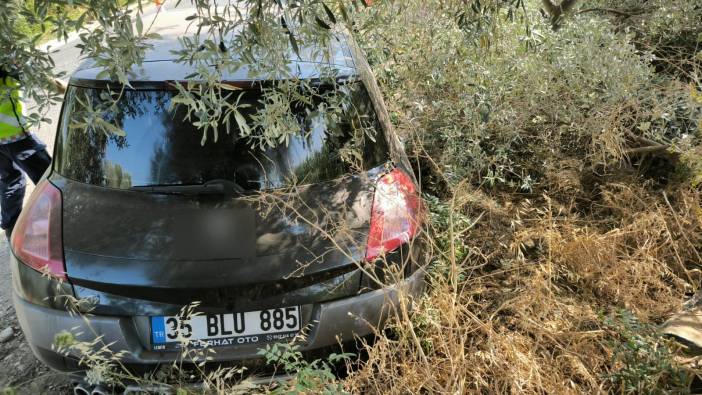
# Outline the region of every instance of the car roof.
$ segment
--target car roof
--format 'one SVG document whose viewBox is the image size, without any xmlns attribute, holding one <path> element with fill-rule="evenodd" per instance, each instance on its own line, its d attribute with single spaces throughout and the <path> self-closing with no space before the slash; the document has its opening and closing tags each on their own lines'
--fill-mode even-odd
<svg viewBox="0 0 702 395">
<path fill-rule="evenodd" d="M 181 62 L 177 62 L 178 55 L 173 52 L 183 48 L 177 38 L 184 37 L 197 38 L 197 26 L 185 18 L 196 13 L 195 9 L 186 9 L 182 10 L 169 10 L 144 20 L 144 26 L 152 25 L 150 32 L 158 33 L 160 38 L 147 41 L 151 46 L 146 52 L 143 64 L 132 68 L 128 74 L 128 78 L 133 85 L 145 84 L 149 85 L 172 81 L 182 81 L 195 72 L 194 66 Z M 322 51 L 320 48 L 300 47 L 297 53 L 290 50 L 288 57 L 287 75 L 259 75 L 255 70 L 255 64 L 244 64 L 237 70 L 231 73 L 223 73 L 222 80 L 236 82 L 266 81 L 292 77 L 304 79 L 318 78 L 331 72 L 340 77 L 352 77 L 358 74 L 349 41 L 343 34 L 333 34 L 328 47 Z M 71 77 L 70 85 L 89 86 L 102 82 L 109 82 L 109 78 L 101 75 L 102 70 L 93 59 L 86 59 Z M 231 55 L 237 58 L 237 53 Z"/>
</svg>

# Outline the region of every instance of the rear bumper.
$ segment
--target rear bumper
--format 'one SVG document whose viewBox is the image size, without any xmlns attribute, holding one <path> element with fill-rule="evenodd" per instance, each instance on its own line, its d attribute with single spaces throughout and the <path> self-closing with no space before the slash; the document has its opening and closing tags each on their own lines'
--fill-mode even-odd
<svg viewBox="0 0 702 395">
<path fill-rule="evenodd" d="M 14 303 L 20 325 L 35 355 L 53 369 L 70 372 L 79 368 L 75 362 L 79 355 L 62 356 L 55 352 L 52 345 L 56 334 L 66 330 L 72 332 L 79 341 L 92 342 L 100 335 L 100 345 L 108 345 L 113 352 L 125 352 L 122 363 L 132 365 L 156 365 L 168 363 L 180 359 L 182 353 L 151 351 L 148 333 L 148 317 L 80 316 L 71 315 L 65 311 L 50 309 L 27 302 L 14 294 Z M 374 329 L 383 326 L 387 318 L 402 299 L 401 295 L 419 296 L 424 286 L 424 273 L 418 269 L 414 274 L 396 285 L 336 301 L 313 305 L 308 326 L 310 330 L 306 340 L 301 346 L 301 351 L 313 351 L 331 346 L 373 333 Z M 240 361 L 260 358 L 257 354 L 262 344 L 216 348 L 216 352 L 209 355 L 214 362 Z"/>
</svg>

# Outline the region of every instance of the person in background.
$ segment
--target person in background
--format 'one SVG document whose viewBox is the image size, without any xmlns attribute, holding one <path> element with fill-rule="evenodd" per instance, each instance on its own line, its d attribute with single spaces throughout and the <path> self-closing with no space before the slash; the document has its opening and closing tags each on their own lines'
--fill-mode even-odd
<svg viewBox="0 0 702 395">
<path fill-rule="evenodd" d="M 23 171 L 36 185 L 51 163 L 51 158 L 46 149 L 45 144 L 26 130 L 24 121 L 19 80 L 19 74 L 11 71 L 0 64 L 0 226 L 5 232 L 6 237 L 9 241 L 11 233 L 22 209 L 25 192 L 26 183 Z M 67 84 L 57 79 L 54 83 L 56 90 L 61 93 L 65 92 Z"/>
</svg>

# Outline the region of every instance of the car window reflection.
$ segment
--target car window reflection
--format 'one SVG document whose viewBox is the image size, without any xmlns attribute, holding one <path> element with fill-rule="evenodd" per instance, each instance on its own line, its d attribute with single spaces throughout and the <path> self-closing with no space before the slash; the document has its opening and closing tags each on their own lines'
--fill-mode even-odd
<svg viewBox="0 0 702 395">
<path fill-rule="evenodd" d="M 262 151 L 238 136 L 237 130 L 232 128 L 230 135 L 223 126 L 218 132 L 218 139 L 210 138 L 201 146 L 202 132 L 190 122 L 184 120 L 188 110 L 181 106 L 170 107 L 175 91 L 124 91 L 116 110 L 101 111 L 101 118 L 125 132 L 124 136 L 108 133 L 95 126 L 86 126 L 82 121 L 88 109 L 101 108 L 103 91 L 94 89 L 72 88 L 67 95 L 61 135 L 57 150 L 56 169 L 59 174 L 81 182 L 115 188 L 152 185 L 198 184 L 215 179 L 230 179 L 250 190 L 271 189 L 298 183 L 313 183 L 333 179 L 352 171 L 371 168 L 388 159 L 387 147 L 366 92 L 361 84 L 354 84 L 353 89 L 347 89 L 348 102 L 344 117 L 332 121 L 326 113 L 314 110 L 321 104 L 321 99 L 315 100 L 312 105 L 293 109 L 303 132 L 291 138 L 288 143 Z M 349 144 L 357 144 L 361 151 L 361 164 L 355 166 L 349 159 Z M 243 98 L 254 112 L 260 105 L 260 92 L 250 92 Z M 367 129 L 372 129 L 373 135 L 367 135 Z M 359 127 L 365 130 L 359 137 Z"/>
</svg>

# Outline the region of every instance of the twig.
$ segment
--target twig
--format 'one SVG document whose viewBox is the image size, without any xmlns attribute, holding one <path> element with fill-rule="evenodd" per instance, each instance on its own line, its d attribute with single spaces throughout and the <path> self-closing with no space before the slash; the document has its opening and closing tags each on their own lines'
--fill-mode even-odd
<svg viewBox="0 0 702 395">
<path fill-rule="evenodd" d="M 667 150 L 671 146 L 665 145 L 653 145 L 649 146 L 642 147 L 629 149 L 624 151 L 624 154 L 629 155 L 637 155 L 641 154 L 658 152 Z"/>
<path fill-rule="evenodd" d="M 630 12 L 621 10 L 606 8 L 601 8 L 595 7 L 597 8 L 589 8 L 578 11 L 577 14 L 581 14 L 591 12 L 603 12 L 610 13 L 625 17 L 630 17 L 642 14 L 646 12 L 642 9 L 640 9 Z"/>
<path fill-rule="evenodd" d="M 664 143 L 649 139 L 645 137 L 639 136 L 632 136 L 634 140 L 635 140 L 643 144 L 652 145 L 650 146 L 657 145 L 666 145 L 666 143 Z"/>
</svg>

